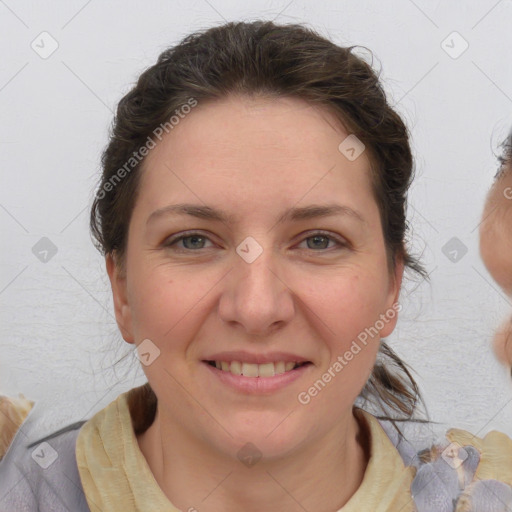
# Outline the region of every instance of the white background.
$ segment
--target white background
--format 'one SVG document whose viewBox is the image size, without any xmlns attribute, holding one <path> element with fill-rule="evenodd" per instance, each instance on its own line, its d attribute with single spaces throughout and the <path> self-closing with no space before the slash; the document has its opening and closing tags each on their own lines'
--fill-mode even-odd
<svg viewBox="0 0 512 512">
<path fill-rule="evenodd" d="M 1 158 L 0 223 L 2 246 L 0 265 L 0 393 L 15 397 L 18 393 L 56 409 L 51 421 L 56 426 L 90 417 L 122 392 L 146 380 L 134 356 L 112 369 L 113 362 L 133 349 L 122 340 L 114 320 L 110 290 L 103 259 L 93 246 L 88 231 L 88 213 L 99 171 L 100 156 L 116 104 L 144 69 L 154 63 L 160 52 L 194 30 L 234 20 L 274 19 L 282 23 L 306 23 L 341 45 L 363 45 L 372 50 L 388 96 L 410 127 L 418 176 L 410 194 L 409 216 L 413 252 L 420 255 L 431 277 L 430 283 L 411 280 L 405 284 L 402 299 L 404 306 L 397 328 L 388 341 L 414 369 L 433 420 L 441 422 L 440 431 L 448 427 L 464 428 L 480 436 L 496 428 L 512 436 L 512 379 L 492 354 L 490 343 L 494 329 L 510 311 L 510 300 L 499 291 L 482 264 L 478 250 L 478 225 L 485 197 L 497 168 L 496 152 L 512 124 L 512 0 L 431 1 L 423 0 L 363 1 L 244 1 L 227 0 L 167 1 L 0 1 L 0 110 L 0 150 Z M 42 31 L 48 31 L 60 46 L 49 58 L 43 59 L 30 47 Z M 444 51 L 441 43 L 455 30 L 469 43 L 469 48 L 455 60 Z M 57 246 L 57 253 L 45 264 L 35 257 L 31 248 L 44 236 Z M 455 236 L 467 247 L 467 253 L 455 264 L 441 250 Z"/>
</svg>

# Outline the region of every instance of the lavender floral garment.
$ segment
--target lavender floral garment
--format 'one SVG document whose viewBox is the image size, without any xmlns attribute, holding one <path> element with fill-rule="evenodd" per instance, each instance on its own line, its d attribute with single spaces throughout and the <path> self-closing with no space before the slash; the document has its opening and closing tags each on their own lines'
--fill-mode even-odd
<svg viewBox="0 0 512 512">
<path fill-rule="evenodd" d="M 447 432 L 446 439 L 428 449 L 417 452 L 412 445 L 398 435 L 389 422 L 381 421 L 382 426 L 399 452 L 406 466 L 415 466 L 416 474 L 411 487 L 411 492 L 417 512 L 512 512 L 512 469 L 512 440 L 505 435 L 494 431 L 482 440 L 463 430 L 452 429 Z M 497 478 L 485 478 L 492 475 Z"/>
</svg>

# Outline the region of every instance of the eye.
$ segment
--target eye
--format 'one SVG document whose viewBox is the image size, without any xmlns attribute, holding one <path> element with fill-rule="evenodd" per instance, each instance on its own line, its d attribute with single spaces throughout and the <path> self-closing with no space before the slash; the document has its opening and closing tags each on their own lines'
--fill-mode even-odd
<svg viewBox="0 0 512 512">
<path fill-rule="evenodd" d="M 319 231 L 312 233 L 309 237 L 304 238 L 303 242 L 307 242 L 308 240 L 312 240 L 311 244 L 307 244 L 307 248 L 315 250 L 317 253 L 316 249 L 320 249 L 327 250 L 326 244 L 328 245 L 331 240 L 341 248 L 347 247 L 347 243 L 341 239 L 335 237 L 328 233 Z"/>
<path fill-rule="evenodd" d="M 204 242 L 210 240 L 209 238 L 197 232 L 192 232 L 190 233 L 181 235 L 176 237 L 172 237 L 168 239 L 164 242 L 163 246 L 168 248 L 175 246 L 180 242 L 184 241 L 184 248 L 179 246 L 176 250 L 180 251 L 181 250 L 189 250 L 204 249 Z"/>
<path fill-rule="evenodd" d="M 199 232 L 191 232 L 168 238 L 162 245 L 167 248 L 173 248 L 173 250 L 184 252 L 191 251 L 196 251 L 209 248 L 204 246 L 206 242 L 211 242 L 210 238 Z M 325 250 L 332 249 L 332 247 L 327 247 L 330 242 L 334 242 L 340 248 L 344 248 L 348 246 L 347 242 L 342 239 L 325 232 L 317 231 L 304 238 L 301 243 L 307 243 L 307 249 L 311 249 L 315 252 L 319 252 L 319 250 Z M 177 246 L 181 241 L 183 246 Z M 311 244 L 307 242 L 311 240 Z"/>
</svg>

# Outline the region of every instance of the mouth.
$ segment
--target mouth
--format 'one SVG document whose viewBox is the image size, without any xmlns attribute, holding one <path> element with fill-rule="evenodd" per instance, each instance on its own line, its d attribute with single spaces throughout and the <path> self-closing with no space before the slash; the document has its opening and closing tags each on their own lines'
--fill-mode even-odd
<svg viewBox="0 0 512 512">
<path fill-rule="evenodd" d="M 269 396 L 291 385 L 295 382 L 305 378 L 309 375 L 314 365 L 311 361 L 278 361 L 259 364 L 236 361 L 221 361 L 203 360 L 202 365 L 206 370 L 210 380 L 207 385 L 211 382 L 213 386 L 220 385 L 237 393 L 241 393 L 247 396 Z"/>
<path fill-rule="evenodd" d="M 238 376 L 258 378 L 267 378 L 295 371 L 302 367 L 312 365 L 312 362 L 308 361 L 302 362 L 288 362 L 280 361 L 261 364 L 248 363 L 237 361 L 225 362 L 227 361 L 221 361 L 205 360 L 203 362 L 216 369 L 223 372 Z"/>
</svg>

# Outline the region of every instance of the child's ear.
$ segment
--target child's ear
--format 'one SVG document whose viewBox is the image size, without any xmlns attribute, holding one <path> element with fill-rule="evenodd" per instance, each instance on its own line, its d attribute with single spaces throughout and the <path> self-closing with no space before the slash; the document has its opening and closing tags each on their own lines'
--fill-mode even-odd
<svg viewBox="0 0 512 512">
<path fill-rule="evenodd" d="M 493 341 L 493 346 L 494 352 L 498 360 L 508 366 L 512 368 L 512 317 L 504 322 L 496 332 Z"/>
<path fill-rule="evenodd" d="M 132 319 L 130 305 L 128 300 L 126 276 L 126 272 L 116 260 L 115 254 L 106 254 L 106 268 L 110 280 L 113 297 L 115 315 L 117 324 L 122 334 L 124 340 L 130 343 L 134 343 L 132 324 Z"/>
</svg>

